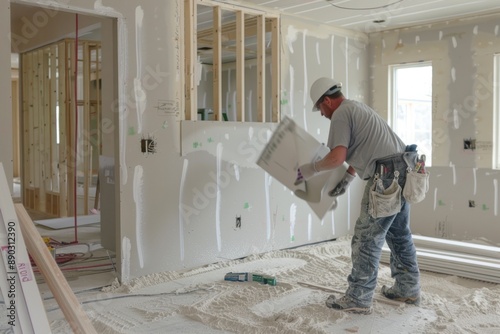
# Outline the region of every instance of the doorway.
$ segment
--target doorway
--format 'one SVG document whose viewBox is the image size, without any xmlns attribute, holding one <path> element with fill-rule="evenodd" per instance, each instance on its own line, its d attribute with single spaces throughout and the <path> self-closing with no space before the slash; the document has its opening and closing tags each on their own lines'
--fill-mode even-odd
<svg viewBox="0 0 500 334">
<path fill-rule="evenodd" d="M 103 187 L 99 175 L 101 171 L 100 161 L 104 157 L 113 160 L 118 151 L 118 126 L 113 126 L 114 132 L 103 133 L 101 126 L 104 120 L 109 131 L 109 124 L 118 121 L 117 110 L 113 110 L 118 99 L 117 40 L 117 19 L 59 10 L 52 7 L 40 7 L 11 2 L 11 48 L 12 60 L 13 126 L 13 147 L 15 188 L 19 187 L 19 198 L 34 220 L 100 214 L 100 221 L 106 215 L 109 243 L 107 248 L 113 250 L 118 216 L 115 209 L 115 182 L 109 182 Z M 104 187 L 108 193 L 104 196 L 99 195 Z M 110 167 L 108 163 L 105 168 L 109 172 Z M 13 73 L 17 73 L 16 81 Z"/>
</svg>

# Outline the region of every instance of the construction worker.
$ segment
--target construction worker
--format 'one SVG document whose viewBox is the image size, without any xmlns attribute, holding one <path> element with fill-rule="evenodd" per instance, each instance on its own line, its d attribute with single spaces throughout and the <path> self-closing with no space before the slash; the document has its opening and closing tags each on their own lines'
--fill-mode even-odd
<svg viewBox="0 0 500 334">
<path fill-rule="evenodd" d="M 327 145 L 331 150 L 322 160 L 300 166 L 297 175 L 297 183 L 305 182 L 318 173 L 336 168 L 346 162 L 350 165 L 343 178 L 336 187 L 329 192 L 330 197 L 343 195 L 356 175 L 367 182 L 362 199 L 360 215 L 356 222 L 351 243 L 352 270 L 347 280 L 349 285 L 344 296 L 337 298 L 333 295 L 327 299 L 326 304 L 330 308 L 364 314 L 370 314 L 372 310 L 372 301 L 376 286 L 379 262 L 385 240 L 391 251 L 390 264 L 391 274 L 395 281 L 392 287 L 383 286 L 381 292 L 387 298 L 418 305 L 420 301 L 420 276 L 415 249 L 409 225 L 410 205 L 401 194 L 405 184 L 407 167 L 414 168 L 418 157 L 415 145 L 406 146 L 398 136 L 374 110 L 365 104 L 345 98 L 341 90 L 343 84 L 331 78 L 322 77 L 316 80 L 309 89 L 314 111 L 318 111 L 331 122 Z"/>
</svg>

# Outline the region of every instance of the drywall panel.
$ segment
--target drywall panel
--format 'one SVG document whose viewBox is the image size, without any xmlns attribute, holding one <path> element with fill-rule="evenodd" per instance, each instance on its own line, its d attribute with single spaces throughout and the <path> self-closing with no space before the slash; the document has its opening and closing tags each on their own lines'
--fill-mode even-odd
<svg viewBox="0 0 500 334">
<path fill-rule="evenodd" d="M 419 235 L 464 241 L 472 241 L 500 247 L 500 192 L 498 184 L 500 179 L 500 171 L 494 171 L 490 169 L 450 167 L 431 167 L 430 172 L 430 188 L 424 201 L 411 206 L 411 218 L 412 232 Z"/>
<path fill-rule="evenodd" d="M 327 240 L 347 234 L 349 227 L 347 199 L 340 199 L 339 209 L 328 213 L 321 221 L 317 218 L 306 202 L 298 198 L 285 186 L 263 171 L 256 163 L 276 125 L 271 123 L 252 123 L 198 122 L 185 121 L 181 123 L 182 141 L 182 152 L 184 159 L 184 169 L 180 184 L 181 216 L 180 228 L 181 238 L 180 248 L 184 263 L 197 264 L 216 259 L 231 259 L 275 249 L 293 247 L 303 244 Z"/>
</svg>

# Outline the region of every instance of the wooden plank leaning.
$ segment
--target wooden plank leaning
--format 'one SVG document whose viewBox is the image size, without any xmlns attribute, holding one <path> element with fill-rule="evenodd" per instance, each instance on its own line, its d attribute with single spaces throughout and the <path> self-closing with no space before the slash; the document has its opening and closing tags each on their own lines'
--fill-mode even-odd
<svg viewBox="0 0 500 334">
<path fill-rule="evenodd" d="M 68 322 L 72 328 L 74 333 L 97 333 L 91 322 L 69 285 L 46 246 L 27 212 L 22 204 L 16 203 L 15 209 L 19 218 L 22 233 L 25 237 L 28 250 L 46 281 Z"/>
<path fill-rule="evenodd" d="M 0 262 L 0 278 L 1 282 L 0 287 L 4 296 L 7 313 L 8 324 L 10 324 L 14 333 L 51 333 L 50 327 L 40 293 L 32 270 L 31 263 L 19 225 L 18 218 L 16 214 L 6 177 L 4 168 L 2 163 L 0 163 L 0 215 L 0 251 L 1 255 Z"/>
</svg>

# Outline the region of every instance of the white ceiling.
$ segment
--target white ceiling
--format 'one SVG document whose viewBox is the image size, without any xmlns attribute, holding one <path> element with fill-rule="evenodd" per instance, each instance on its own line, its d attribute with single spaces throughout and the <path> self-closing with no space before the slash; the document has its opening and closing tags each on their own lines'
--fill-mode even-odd
<svg viewBox="0 0 500 334">
<path fill-rule="evenodd" d="M 500 12 L 500 0 L 494 0 L 376 0 L 240 0 L 240 4 L 255 5 L 268 8 L 292 15 L 311 19 L 317 22 L 344 28 L 368 33 L 378 31 L 438 22 L 486 14 Z M 374 23 L 375 20 L 385 20 L 381 23 Z"/>
</svg>

